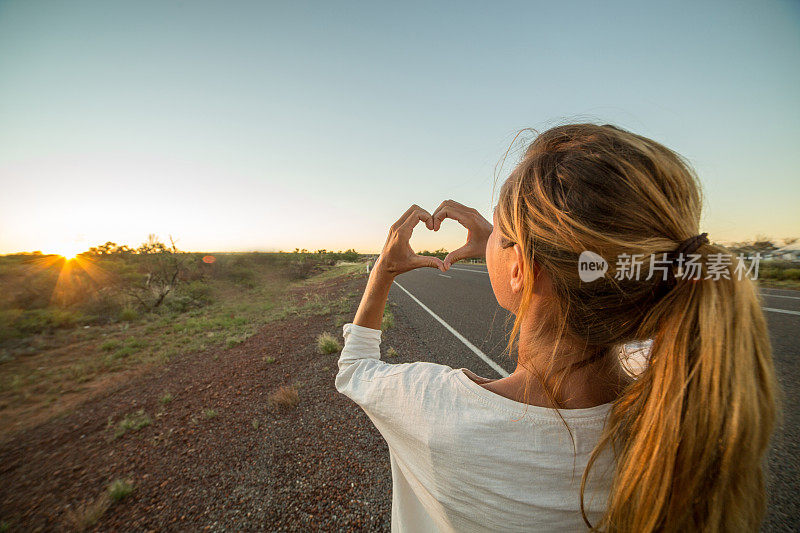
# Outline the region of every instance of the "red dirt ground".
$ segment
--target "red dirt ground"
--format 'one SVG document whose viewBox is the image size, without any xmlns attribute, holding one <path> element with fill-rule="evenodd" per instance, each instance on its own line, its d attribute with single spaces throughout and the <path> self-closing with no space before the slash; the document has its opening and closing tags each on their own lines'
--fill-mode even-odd
<svg viewBox="0 0 800 533">
<path fill-rule="evenodd" d="M 13 531 L 75 530 L 69 513 L 99 498 L 113 479 L 128 478 L 136 488 L 130 496 L 112 506 L 100 519 L 93 530 L 182 531 L 262 530 L 279 531 L 312 530 L 389 530 L 391 502 L 391 480 L 387 446 L 364 413 L 334 388 L 337 355 L 318 355 L 315 337 L 325 330 L 342 337 L 331 316 L 314 316 L 273 322 L 245 342 L 229 350 L 212 350 L 180 356 L 88 401 L 67 414 L 17 434 L 0 444 L 0 519 Z M 149 426 L 114 439 L 108 423 L 143 408 L 154 420 Z M 293 298 L 310 292 L 338 297 L 364 288 L 364 278 L 337 281 L 293 291 Z M 268 395 L 285 384 L 297 384 L 301 403 L 293 410 L 270 406 Z M 159 400 L 168 391 L 175 399 L 163 406 Z M 217 411 L 216 417 L 203 416 L 205 408 Z M 278 360 L 270 364 L 264 360 L 269 356 Z"/>
</svg>

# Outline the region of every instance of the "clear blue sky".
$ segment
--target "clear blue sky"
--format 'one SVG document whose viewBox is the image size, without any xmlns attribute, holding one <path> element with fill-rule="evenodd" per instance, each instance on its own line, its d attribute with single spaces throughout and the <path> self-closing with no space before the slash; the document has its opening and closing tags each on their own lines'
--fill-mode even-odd
<svg viewBox="0 0 800 533">
<path fill-rule="evenodd" d="M 151 233 L 175 236 L 182 249 L 216 251 L 309 248 L 380 250 L 389 225 L 413 202 L 431 210 L 448 197 L 491 213 L 493 170 L 518 128 L 543 128 L 570 120 L 609 121 L 660 141 L 691 159 L 703 181 L 707 199 L 702 229 L 717 241 L 745 240 L 762 233 L 777 238 L 800 236 L 800 11 L 798 2 L 620 2 L 426 3 L 174 2 L 0 1 L 0 252 L 60 249 L 66 242 L 89 246 L 109 240 L 138 245 Z M 455 247 L 465 233 L 452 222 L 437 235 L 420 228 L 412 243 L 421 248 Z"/>
</svg>

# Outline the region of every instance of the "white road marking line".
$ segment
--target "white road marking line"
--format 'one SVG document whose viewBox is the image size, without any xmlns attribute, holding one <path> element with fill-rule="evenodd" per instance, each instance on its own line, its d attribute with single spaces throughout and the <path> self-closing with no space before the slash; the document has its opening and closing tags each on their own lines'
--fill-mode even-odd
<svg viewBox="0 0 800 533">
<path fill-rule="evenodd" d="M 795 315 L 800 316 L 800 311 L 797 311 L 781 309 L 762 307 L 763 310 L 770 312 L 786 314 Z"/>
<path fill-rule="evenodd" d="M 439 276 L 444 277 L 450 279 L 452 279 L 452 276 L 448 276 L 443 274 L 438 274 Z"/>
<path fill-rule="evenodd" d="M 488 275 L 488 272 L 486 271 L 469 269 L 463 268 L 452 267 L 448 270 L 454 270 L 471 272 Z"/>
<path fill-rule="evenodd" d="M 474 353 L 485 362 L 502 377 L 506 377 L 510 375 L 495 362 L 487 356 L 467 339 L 447 323 L 412 294 L 395 280 L 393 283 L 406 293 L 412 299 L 440 323 L 451 333 L 464 344 Z"/>
<path fill-rule="evenodd" d="M 762 293 L 762 296 L 772 297 L 783 298 L 792 299 L 796 299 L 800 300 L 800 297 L 794 296 L 783 295 L 767 293 Z"/>
</svg>

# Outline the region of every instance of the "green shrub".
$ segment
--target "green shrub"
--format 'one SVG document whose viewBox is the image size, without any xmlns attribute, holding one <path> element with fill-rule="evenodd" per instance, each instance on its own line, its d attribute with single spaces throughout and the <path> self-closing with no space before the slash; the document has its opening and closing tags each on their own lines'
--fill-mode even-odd
<svg viewBox="0 0 800 533">
<path fill-rule="evenodd" d="M 119 316 L 119 321 L 133 321 L 139 319 L 139 313 L 135 309 L 129 308 L 125 308 L 120 311 Z"/>
<path fill-rule="evenodd" d="M 166 298 L 163 306 L 166 311 L 178 314 L 184 313 L 193 307 L 193 301 L 190 297 L 185 295 L 173 294 Z"/>
<path fill-rule="evenodd" d="M 110 484 L 108 491 L 111 501 L 118 502 L 125 498 L 133 492 L 133 486 L 130 482 L 121 479 L 117 479 Z"/>
<path fill-rule="evenodd" d="M 213 302 L 212 293 L 212 287 L 204 281 L 200 280 L 196 280 L 185 284 L 183 287 L 182 292 L 186 294 L 195 304 L 200 306 L 209 304 Z"/>
<path fill-rule="evenodd" d="M 780 279 L 781 275 L 781 269 L 773 267 L 762 267 L 759 271 L 759 278 L 764 279 Z"/>
<path fill-rule="evenodd" d="M 342 348 L 337 338 L 330 334 L 326 332 L 319 335 L 317 339 L 317 346 L 319 353 L 324 354 L 331 354 L 339 352 Z"/>
<path fill-rule="evenodd" d="M 386 330 L 394 326 L 395 322 L 393 314 L 387 310 L 384 313 L 381 323 L 381 330 Z"/>
<path fill-rule="evenodd" d="M 80 312 L 56 308 L 46 308 L 44 309 L 34 309 L 26 310 L 16 315 L 13 325 L 14 329 L 23 334 L 28 335 L 40 333 L 52 329 L 73 327 L 80 322 L 84 317 Z"/>
<path fill-rule="evenodd" d="M 117 438 L 129 431 L 137 431 L 151 424 L 152 420 L 149 415 L 146 414 L 142 408 L 134 413 L 126 415 L 117 425 L 114 434 L 114 438 Z"/>
<path fill-rule="evenodd" d="M 287 268 L 288 273 L 290 278 L 295 280 L 306 279 L 312 275 L 317 267 L 317 263 L 308 257 L 298 260 L 292 261 Z"/>
<path fill-rule="evenodd" d="M 783 271 L 783 279 L 790 280 L 800 280 L 800 268 L 790 268 Z"/>
<path fill-rule="evenodd" d="M 138 350 L 131 346 L 122 346 L 114 352 L 109 356 L 109 361 L 112 361 L 120 359 L 125 358 L 136 353 Z"/>
<path fill-rule="evenodd" d="M 137 350 L 145 347 L 149 344 L 146 340 L 134 337 L 129 337 L 125 342 L 126 345 Z"/>
<path fill-rule="evenodd" d="M 173 395 L 169 393 L 165 393 L 160 399 L 159 402 L 163 405 L 165 405 L 169 403 L 174 399 Z"/>
<path fill-rule="evenodd" d="M 104 351 L 109 352 L 115 350 L 121 346 L 121 344 L 118 340 L 110 339 L 105 341 L 100 345 L 100 349 Z"/>
</svg>

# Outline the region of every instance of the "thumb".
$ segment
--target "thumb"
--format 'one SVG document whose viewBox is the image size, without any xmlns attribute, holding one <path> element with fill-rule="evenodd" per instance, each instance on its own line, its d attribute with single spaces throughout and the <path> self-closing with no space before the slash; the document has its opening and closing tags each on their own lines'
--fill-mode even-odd
<svg viewBox="0 0 800 533">
<path fill-rule="evenodd" d="M 469 245 L 465 245 L 449 253 L 445 258 L 444 263 L 445 267 L 449 269 L 452 264 L 469 257 L 472 255 Z"/>
<path fill-rule="evenodd" d="M 423 256 L 415 255 L 413 262 L 413 268 L 428 267 L 432 268 L 436 268 L 443 271 L 446 269 L 442 260 L 436 257 L 432 256 Z"/>
</svg>

